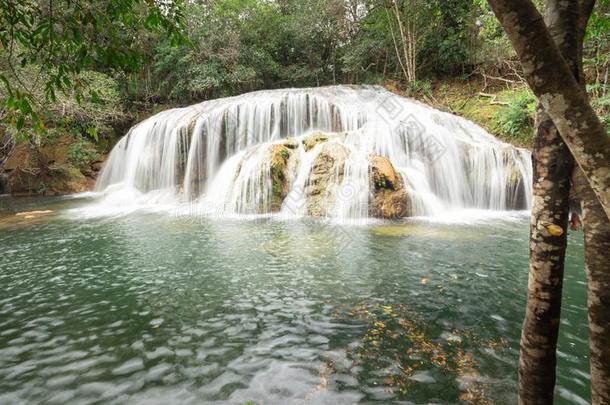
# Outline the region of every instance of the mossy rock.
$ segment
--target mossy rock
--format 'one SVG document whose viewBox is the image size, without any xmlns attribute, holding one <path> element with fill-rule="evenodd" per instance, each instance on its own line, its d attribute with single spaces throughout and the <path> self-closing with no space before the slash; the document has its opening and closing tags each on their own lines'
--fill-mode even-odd
<svg viewBox="0 0 610 405">
<path fill-rule="evenodd" d="M 270 150 L 270 172 L 272 185 L 271 206 L 270 208 L 272 212 L 278 212 L 281 208 L 283 202 L 289 191 L 289 185 L 288 164 L 291 154 L 291 149 L 284 144 L 274 144 Z"/>
<path fill-rule="evenodd" d="M 387 158 L 375 155 L 370 157 L 370 164 L 373 183 L 375 190 L 385 189 L 392 190 L 397 190 L 400 186 L 402 180 L 399 174 L 397 173 L 392 164 Z"/>
<path fill-rule="evenodd" d="M 297 149 L 299 146 L 299 140 L 294 138 L 288 138 L 284 140 L 283 140 L 281 144 L 282 145 L 289 149 Z"/>
<path fill-rule="evenodd" d="M 325 143 L 313 163 L 306 188 L 305 189 L 307 214 L 316 217 L 323 217 L 331 214 L 333 209 L 336 198 L 336 187 L 343 179 L 345 167 L 345 162 L 349 155 L 349 150 L 344 146 L 338 143 Z"/>
<path fill-rule="evenodd" d="M 7 179 L 8 190 L 11 194 L 20 195 L 40 194 L 45 195 L 58 195 L 82 192 L 92 189 L 95 184 L 95 175 L 97 174 L 91 166 L 92 162 L 82 167 L 78 167 L 72 161 L 70 151 L 72 146 L 84 140 L 69 135 L 63 134 L 55 138 L 47 140 L 44 145 L 36 149 L 27 142 L 19 143 L 9 155 L 3 166 Z M 95 162 L 101 164 L 101 156 L 96 156 Z"/>
<path fill-rule="evenodd" d="M 53 176 L 51 181 L 49 183 L 46 193 L 50 195 L 57 195 L 69 193 L 77 193 L 86 191 L 92 189 L 95 184 L 95 180 L 87 177 L 76 167 L 70 165 L 66 165 L 55 169 L 54 172 L 58 174 Z"/>
<path fill-rule="evenodd" d="M 402 218 L 408 216 L 409 212 L 408 197 L 404 183 L 401 176 L 396 170 L 388 158 L 381 156 L 374 155 L 369 158 L 370 166 L 371 194 L 369 200 L 369 215 L 372 217 L 388 219 Z"/>
<path fill-rule="evenodd" d="M 329 137 L 319 132 L 317 132 L 308 136 L 302 140 L 303 145 L 306 152 L 310 151 L 311 150 L 317 145 L 328 141 Z"/>
</svg>

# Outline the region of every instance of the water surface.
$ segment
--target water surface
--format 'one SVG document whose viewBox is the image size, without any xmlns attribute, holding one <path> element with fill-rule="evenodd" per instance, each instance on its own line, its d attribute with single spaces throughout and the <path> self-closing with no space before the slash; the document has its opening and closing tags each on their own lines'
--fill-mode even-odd
<svg viewBox="0 0 610 405">
<path fill-rule="evenodd" d="M 323 404 L 384 403 L 515 403 L 518 345 L 527 281 L 528 218 L 522 214 L 463 224 L 446 224 L 417 220 L 404 223 L 361 226 L 332 226 L 319 221 L 235 220 L 204 219 L 160 213 L 133 213 L 127 216 L 82 219 L 74 209 L 90 203 L 72 199 L 1 200 L 0 222 L 0 403 L 206 403 Z M 560 348 L 557 404 L 586 403 L 589 399 L 585 294 L 581 232 L 570 236 Z M 14 216 L 15 211 L 50 209 L 54 212 L 27 218 Z"/>
</svg>

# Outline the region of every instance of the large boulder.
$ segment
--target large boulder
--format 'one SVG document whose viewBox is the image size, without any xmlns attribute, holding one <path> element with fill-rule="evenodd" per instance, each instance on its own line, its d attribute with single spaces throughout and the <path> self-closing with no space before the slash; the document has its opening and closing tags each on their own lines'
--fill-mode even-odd
<svg viewBox="0 0 610 405">
<path fill-rule="evenodd" d="M 342 181 L 344 174 L 345 161 L 349 155 L 349 150 L 344 146 L 335 142 L 327 142 L 322 146 L 320 151 L 313 163 L 306 188 L 305 189 L 307 214 L 311 216 L 318 217 L 326 216 L 332 213 L 336 199 L 337 187 Z"/>
<path fill-rule="evenodd" d="M 408 198 L 405 186 L 402 178 L 387 157 L 379 156 L 375 155 L 370 157 L 370 166 L 371 194 L 369 200 L 369 216 L 388 219 L 401 218 L 409 215 Z"/>
<path fill-rule="evenodd" d="M 291 154 L 290 144 L 282 144 L 273 144 L 270 149 L 270 172 L 272 187 L 271 203 L 270 208 L 271 212 L 277 212 L 281 209 L 282 203 L 289 191 L 289 181 L 288 164 Z"/>
</svg>

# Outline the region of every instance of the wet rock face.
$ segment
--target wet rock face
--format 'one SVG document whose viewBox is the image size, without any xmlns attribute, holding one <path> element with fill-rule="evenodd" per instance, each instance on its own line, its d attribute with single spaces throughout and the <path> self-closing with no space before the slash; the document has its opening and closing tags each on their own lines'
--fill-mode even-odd
<svg viewBox="0 0 610 405">
<path fill-rule="evenodd" d="M 8 186 L 8 175 L 4 173 L 0 173 L 0 195 L 7 194 L 8 194 L 9 191 Z"/>
<path fill-rule="evenodd" d="M 523 210 L 527 209 L 526 185 L 521 173 L 516 166 L 513 164 L 508 166 L 509 168 L 506 186 L 506 209 L 513 210 Z"/>
<path fill-rule="evenodd" d="M 303 192 L 304 214 L 314 217 L 331 217 L 335 215 L 340 196 L 340 188 L 345 176 L 346 164 L 351 152 L 349 148 L 338 140 L 318 132 L 304 139 L 296 140 L 292 138 L 270 145 L 268 150 L 269 162 L 268 168 L 271 182 L 270 204 L 262 210 L 268 212 L 279 212 L 290 191 L 301 157 L 297 150 L 302 144 L 302 150 L 309 148 L 309 152 L 314 154 Z M 409 213 L 407 193 L 402 177 L 396 170 L 388 158 L 380 156 L 369 156 L 369 191 L 368 212 L 371 217 L 389 219 L 406 217 Z M 242 169 L 238 168 L 237 173 Z"/>
<path fill-rule="evenodd" d="M 343 178 L 344 174 L 345 162 L 349 154 L 348 148 L 338 143 L 330 142 L 323 145 L 320 152 L 314 161 L 312 167 L 307 185 L 305 189 L 307 214 L 316 217 L 320 217 L 331 215 L 334 207 L 337 192 L 336 188 Z"/>
<path fill-rule="evenodd" d="M 328 141 L 328 136 L 319 132 L 317 132 L 308 136 L 302 140 L 303 145 L 306 152 L 310 151 L 312 149 L 317 145 Z"/>
<path fill-rule="evenodd" d="M 395 169 L 391 162 L 386 157 L 378 156 L 370 156 L 370 163 L 371 195 L 369 201 L 369 216 L 388 219 L 401 218 L 409 215 L 408 198 L 405 186 L 402 177 Z"/>
<path fill-rule="evenodd" d="M 289 183 L 288 162 L 291 156 L 292 149 L 290 148 L 291 144 L 273 144 L 270 150 L 270 171 L 272 186 L 271 204 L 270 208 L 271 212 L 276 212 L 280 211 L 283 201 L 286 197 L 289 191 Z"/>
</svg>

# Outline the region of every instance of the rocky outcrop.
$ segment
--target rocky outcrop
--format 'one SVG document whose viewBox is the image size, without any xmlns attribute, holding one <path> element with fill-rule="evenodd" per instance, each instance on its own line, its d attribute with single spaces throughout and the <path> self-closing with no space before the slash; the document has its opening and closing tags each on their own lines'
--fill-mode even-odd
<svg viewBox="0 0 610 405">
<path fill-rule="evenodd" d="M 514 210 L 523 210 L 527 209 L 527 205 L 526 186 L 522 174 L 515 164 L 509 164 L 506 187 L 506 208 Z"/>
<path fill-rule="evenodd" d="M 281 209 L 282 203 L 289 191 L 289 181 L 288 164 L 291 154 L 290 144 L 273 144 L 270 150 L 270 171 L 272 187 L 271 203 L 270 212 L 277 212 Z"/>
<path fill-rule="evenodd" d="M 317 145 L 321 143 L 327 142 L 330 138 L 328 136 L 319 132 L 315 132 L 304 138 L 302 141 L 305 151 L 307 152 L 314 148 Z"/>
<path fill-rule="evenodd" d="M 343 178 L 344 173 L 345 161 L 349 154 L 348 148 L 338 143 L 330 142 L 324 144 L 320 152 L 314 160 L 307 185 L 305 189 L 307 214 L 316 217 L 323 217 L 331 214 L 336 200 L 337 186 Z"/>
<path fill-rule="evenodd" d="M 408 198 L 402 177 L 396 170 L 388 158 L 380 156 L 370 156 L 370 163 L 371 195 L 369 201 L 369 216 L 388 219 L 401 218 L 409 215 Z"/>
<path fill-rule="evenodd" d="M 29 143 L 25 142 L 16 145 L 6 159 L 1 168 L 5 179 L 5 187 L 10 194 L 19 195 L 41 194 L 46 195 L 60 195 L 81 192 L 91 190 L 94 186 L 97 175 L 103 164 L 103 158 L 96 154 L 87 155 L 87 159 L 77 162 L 73 160 L 81 155 L 74 154 L 76 141 L 73 136 L 63 135 L 41 147 L 34 146 Z"/>
<path fill-rule="evenodd" d="M 320 133 L 313 133 L 301 141 L 305 150 L 310 151 L 316 147 L 320 148 L 312 164 L 308 179 L 304 191 L 306 214 L 315 217 L 333 216 L 338 196 L 338 188 L 344 179 L 346 161 L 350 154 L 349 149 L 340 142 L 330 140 L 327 135 Z M 373 217 L 390 219 L 408 216 L 408 202 L 407 193 L 401 176 L 387 158 L 380 156 L 371 156 L 369 160 L 370 164 L 370 181 L 369 215 Z M 274 211 L 278 211 L 289 190 L 288 171 L 288 164 L 292 151 L 290 147 L 293 143 L 288 140 L 281 144 L 273 145 L 271 149 L 271 175 L 273 187 L 272 207 Z"/>
</svg>

